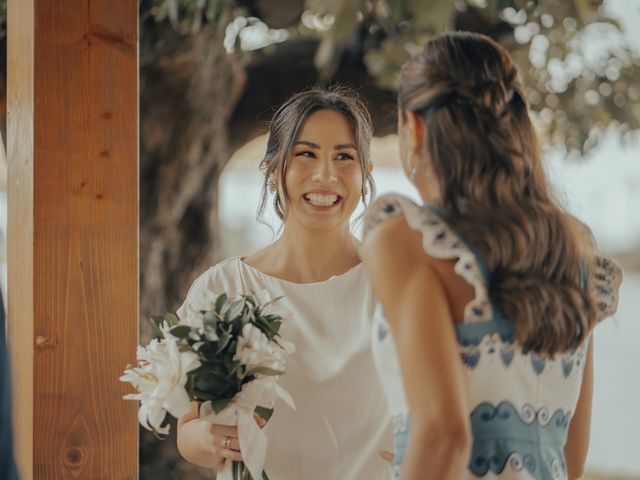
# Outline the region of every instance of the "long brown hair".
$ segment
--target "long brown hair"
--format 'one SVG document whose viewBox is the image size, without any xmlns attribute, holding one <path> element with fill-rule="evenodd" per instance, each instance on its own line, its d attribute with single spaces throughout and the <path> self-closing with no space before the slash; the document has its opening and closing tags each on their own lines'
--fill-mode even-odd
<svg viewBox="0 0 640 480">
<path fill-rule="evenodd" d="M 362 174 L 363 189 L 361 193 L 362 200 L 366 206 L 368 200 L 375 196 L 375 183 L 367 165 L 371 164 L 370 145 L 373 130 L 370 115 L 361 98 L 352 90 L 346 87 L 336 85 L 325 89 L 316 88 L 294 94 L 276 111 L 271 122 L 266 152 L 260 166 L 264 173 L 262 195 L 257 215 L 260 220 L 269 197 L 268 182 L 271 174 L 275 174 L 281 183 L 285 198 L 281 199 L 279 194 L 274 195 L 273 202 L 274 210 L 280 219 L 285 219 L 287 194 L 284 180 L 288 164 L 293 147 L 302 126 L 308 117 L 314 112 L 324 109 L 333 110 L 343 115 L 349 122 L 352 128 Z"/>
<path fill-rule="evenodd" d="M 426 158 L 438 184 L 440 206 L 448 222 L 470 243 L 478 249 L 489 269 L 489 294 L 492 301 L 515 326 L 515 339 L 524 349 L 550 355 L 576 348 L 587 336 L 596 320 L 594 302 L 583 285 L 583 265 L 590 261 L 593 249 L 586 228 L 559 207 L 552 194 L 542 166 L 540 151 L 514 61 L 503 48 L 486 36 L 463 32 L 455 32 L 436 37 L 427 44 L 422 52 L 403 68 L 398 100 L 401 114 L 411 111 L 423 117 L 426 133 Z"/>
</svg>

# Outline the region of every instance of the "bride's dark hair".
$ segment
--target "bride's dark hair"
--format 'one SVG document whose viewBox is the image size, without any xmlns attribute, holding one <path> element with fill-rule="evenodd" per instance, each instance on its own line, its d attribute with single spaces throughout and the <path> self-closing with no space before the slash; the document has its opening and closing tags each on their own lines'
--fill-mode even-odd
<svg viewBox="0 0 640 480">
<path fill-rule="evenodd" d="M 594 249 L 587 229 L 559 207 L 552 194 L 542 166 L 538 143 L 514 62 L 504 49 L 486 36 L 458 31 L 434 38 L 427 44 L 422 52 L 403 68 L 398 101 L 401 116 L 411 111 L 424 119 L 427 140 L 425 158 L 436 178 L 440 194 L 439 202 L 448 222 L 469 242 L 479 250 L 490 271 L 489 292 L 491 300 L 515 326 L 516 340 L 524 349 L 550 355 L 575 348 L 585 339 L 596 321 L 595 304 L 584 284 L 583 269 L 591 260 Z"/>
</svg>

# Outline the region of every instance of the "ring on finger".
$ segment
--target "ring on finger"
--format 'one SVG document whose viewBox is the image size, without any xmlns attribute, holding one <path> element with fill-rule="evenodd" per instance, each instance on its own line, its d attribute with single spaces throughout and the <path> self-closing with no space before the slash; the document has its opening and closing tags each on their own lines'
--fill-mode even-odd
<svg viewBox="0 0 640 480">
<path fill-rule="evenodd" d="M 228 449 L 226 450 L 230 449 L 231 438 L 229 437 L 224 437 L 223 443 L 222 444 L 223 448 Z"/>
</svg>

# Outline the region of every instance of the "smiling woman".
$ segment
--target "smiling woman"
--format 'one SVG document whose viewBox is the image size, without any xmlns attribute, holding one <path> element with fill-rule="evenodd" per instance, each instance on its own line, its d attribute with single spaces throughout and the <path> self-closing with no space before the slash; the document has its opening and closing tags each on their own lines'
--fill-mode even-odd
<svg viewBox="0 0 640 480">
<path fill-rule="evenodd" d="M 277 215 L 282 219 L 283 229 L 276 241 L 252 255 L 233 257 L 209 269 L 197 279 L 187 295 L 186 303 L 203 296 L 225 292 L 230 295 L 267 290 L 272 297 L 283 297 L 278 304 L 289 312 L 281 328 L 283 337 L 290 339 L 297 347 L 279 384 L 295 398 L 296 410 L 277 409 L 265 428 L 269 441 L 265 470 L 272 479 L 387 479 L 391 468 L 377 453 L 391 447 L 390 419 L 382 387 L 374 371 L 369 339 L 374 303 L 371 286 L 357 254 L 357 241 L 350 231 L 350 220 L 360 201 L 365 201 L 374 190 L 370 157 L 371 126 L 368 113 L 359 99 L 344 89 L 327 90 L 312 90 L 295 95 L 278 110 L 272 120 L 266 154 L 261 164 L 264 172 L 261 214 L 271 196 Z M 198 418 L 198 407 L 194 405 L 191 412 L 179 421 L 178 446 L 185 459 L 202 466 L 217 468 L 229 459 L 242 459 L 235 428 L 212 425 Z"/>
<path fill-rule="evenodd" d="M 371 119 L 361 100 L 344 88 L 335 87 L 329 90 L 311 90 L 291 97 L 276 113 L 272 121 L 266 154 L 261 164 L 264 174 L 263 193 L 258 215 L 262 216 L 270 193 L 278 192 L 273 199 L 274 208 L 279 218 L 284 219 L 289 199 L 288 182 L 281 182 L 285 175 L 293 176 L 305 166 L 315 168 L 312 179 L 315 184 L 332 184 L 338 181 L 337 171 L 343 172 L 346 168 L 359 183 L 353 209 L 342 208 L 351 215 L 360 197 L 364 203 L 375 194 L 370 153 L 370 145 L 372 134 Z M 328 199 L 315 197 L 316 203 L 322 203 Z M 294 162 L 293 171 L 289 170 L 289 162 Z M 303 158 L 308 158 L 309 162 L 299 162 Z M 345 162 L 343 166 L 338 166 L 335 162 Z M 310 191 L 302 193 L 319 193 Z"/>
<path fill-rule="evenodd" d="M 327 228 L 339 228 L 347 223 L 360 200 L 364 196 L 363 177 L 371 171 L 371 163 L 361 164 L 350 124 L 344 115 L 333 110 L 323 109 L 312 113 L 304 124 L 295 143 L 286 173 L 285 183 L 280 182 L 281 196 L 286 195 L 290 229 L 294 223 L 302 223 L 309 227 L 316 228 L 321 225 Z M 274 172 L 271 178 L 272 183 L 278 181 Z"/>
</svg>

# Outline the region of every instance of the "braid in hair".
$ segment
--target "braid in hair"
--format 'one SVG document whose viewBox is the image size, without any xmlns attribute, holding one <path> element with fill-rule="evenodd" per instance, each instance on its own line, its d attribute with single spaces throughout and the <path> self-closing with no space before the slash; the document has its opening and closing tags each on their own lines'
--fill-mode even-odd
<svg viewBox="0 0 640 480">
<path fill-rule="evenodd" d="M 516 328 L 516 340 L 526 349 L 549 355 L 575 348 L 585 339 L 595 322 L 595 305 L 587 290 L 581 287 L 580 273 L 582 264 L 590 259 L 593 247 L 582 225 L 561 209 L 553 199 L 541 162 L 539 148 L 515 65 L 505 50 L 487 37 L 475 34 L 456 32 L 437 37 L 429 42 L 422 53 L 404 67 L 398 101 L 404 115 L 409 111 L 424 117 L 427 157 L 439 185 L 441 207 L 448 222 L 481 252 L 491 272 L 489 288 L 490 297 Z"/>
</svg>

